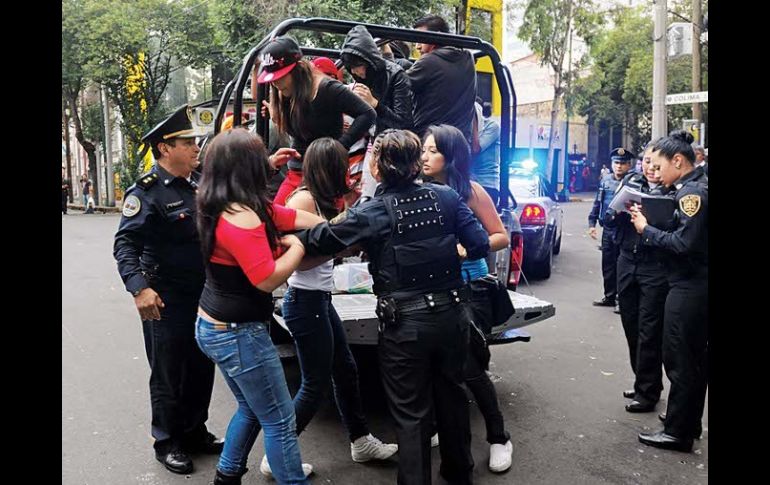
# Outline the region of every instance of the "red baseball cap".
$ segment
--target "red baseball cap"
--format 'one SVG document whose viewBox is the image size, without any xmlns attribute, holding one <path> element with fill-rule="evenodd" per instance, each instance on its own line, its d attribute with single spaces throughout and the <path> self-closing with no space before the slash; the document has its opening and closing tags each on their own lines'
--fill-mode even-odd
<svg viewBox="0 0 770 485">
<path fill-rule="evenodd" d="M 297 61 L 302 58 L 302 53 L 296 41 L 290 37 L 276 37 L 263 47 L 259 56 L 260 61 L 260 65 L 257 83 L 265 83 L 277 80 L 289 73 L 296 65 Z"/>
<path fill-rule="evenodd" d="M 312 60 L 313 65 L 317 68 L 323 73 L 341 82 L 343 81 L 343 77 L 342 73 L 331 59 L 327 57 L 318 57 Z"/>
</svg>

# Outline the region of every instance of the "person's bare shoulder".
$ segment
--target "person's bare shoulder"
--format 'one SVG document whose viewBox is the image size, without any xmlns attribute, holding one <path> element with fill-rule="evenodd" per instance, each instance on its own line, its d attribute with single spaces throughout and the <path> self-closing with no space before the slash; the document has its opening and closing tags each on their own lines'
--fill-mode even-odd
<svg viewBox="0 0 770 485">
<path fill-rule="evenodd" d="M 228 211 L 223 212 L 222 216 L 230 223 L 238 227 L 245 229 L 253 229 L 258 227 L 261 225 L 261 221 L 257 214 L 250 208 L 239 204 L 231 204 Z"/>
<path fill-rule="evenodd" d="M 303 210 L 315 214 L 316 212 L 315 202 L 311 193 L 307 190 L 301 190 L 294 193 L 286 202 L 286 207 Z"/>
</svg>

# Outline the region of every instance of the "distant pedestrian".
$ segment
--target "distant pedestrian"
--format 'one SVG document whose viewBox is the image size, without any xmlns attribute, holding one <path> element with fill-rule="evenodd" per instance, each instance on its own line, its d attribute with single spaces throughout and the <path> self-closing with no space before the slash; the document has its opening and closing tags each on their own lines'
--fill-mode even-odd
<svg viewBox="0 0 770 485">
<path fill-rule="evenodd" d="M 67 215 L 67 205 L 69 194 L 70 187 L 70 183 L 69 179 L 65 178 L 64 169 L 62 169 L 62 183 L 61 206 L 61 210 L 63 215 Z"/>
</svg>

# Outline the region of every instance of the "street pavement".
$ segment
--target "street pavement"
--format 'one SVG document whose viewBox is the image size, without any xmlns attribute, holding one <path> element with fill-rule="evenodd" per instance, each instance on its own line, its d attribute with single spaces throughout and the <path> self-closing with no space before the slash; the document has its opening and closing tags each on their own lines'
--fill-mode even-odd
<svg viewBox="0 0 770 485">
<path fill-rule="evenodd" d="M 514 449 L 513 468 L 498 476 L 487 470 L 488 451 L 483 421 L 475 404 L 471 404 L 472 450 L 475 462 L 474 481 L 480 484 L 704 484 L 708 483 L 708 400 L 703 423 L 703 438 L 695 443 L 695 453 L 686 454 L 649 448 L 637 442 L 637 432 L 661 427 L 656 414 L 666 408 L 662 399 L 655 413 L 628 414 L 621 391 L 632 387 L 633 380 L 619 316 L 609 308 L 592 307 L 591 300 L 602 296 L 599 243 L 586 235 L 590 196 L 583 202 L 564 203 L 565 221 L 561 254 L 555 257 L 552 278 L 520 285 L 520 290 L 556 304 L 556 316 L 526 328 L 533 340 L 493 347 L 491 370 Z M 74 210 L 62 218 L 62 485 L 148 484 L 161 485 L 203 485 L 212 480 L 216 457 L 194 456 L 195 470 L 190 476 L 173 475 L 155 461 L 151 445 L 148 380 L 149 370 L 142 342 L 141 325 L 130 295 L 123 288 L 112 255 L 112 238 L 119 222 L 118 214 L 86 215 Z M 375 485 L 395 483 L 397 462 L 357 464 L 351 461 L 347 436 L 330 398 L 300 438 L 303 461 L 314 464 L 313 484 Z M 385 441 L 396 440 L 391 420 L 386 409 L 371 348 L 353 349 L 359 361 L 365 408 L 372 432 Z M 221 437 L 235 408 L 234 399 L 218 374 L 210 409 L 209 428 Z M 263 452 L 261 437 L 252 451 L 244 484 L 275 483 L 260 475 L 258 468 Z M 299 381 L 297 361 L 288 360 L 285 367 L 291 391 L 295 393 Z M 433 473 L 438 477 L 439 453 L 433 450 Z M 671 386 L 664 380 L 664 399 Z"/>
</svg>

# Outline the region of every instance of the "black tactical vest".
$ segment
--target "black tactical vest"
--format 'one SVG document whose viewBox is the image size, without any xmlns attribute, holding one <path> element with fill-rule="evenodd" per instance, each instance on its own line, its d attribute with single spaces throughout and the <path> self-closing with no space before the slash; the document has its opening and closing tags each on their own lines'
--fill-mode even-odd
<svg viewBox="0 0 770 485">
<path fill-rule="evenodd" d="M 460 270 L 461 264 L 457 250 L 457 239 L 455 233 L 455 207 L 449 207 L 430 186 L 419 186 L 411 185 L 401 192 L 381 195 L 390 219 L 391 230 L 390 237 L 380 246 L 377 254 L 370 254 L 371 260 L 370 271 L 374 278 L 374 292 L 379 296 L 392 296 L 398 298 L 407 298 L 428 292 L 460 288 L 463 284 Z"/>
</svg>

